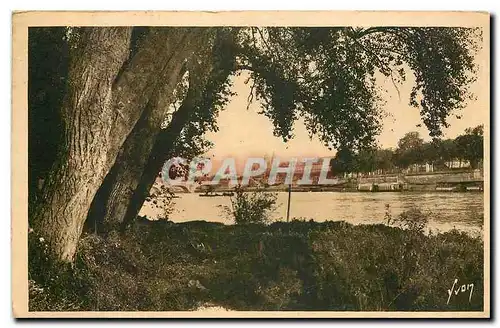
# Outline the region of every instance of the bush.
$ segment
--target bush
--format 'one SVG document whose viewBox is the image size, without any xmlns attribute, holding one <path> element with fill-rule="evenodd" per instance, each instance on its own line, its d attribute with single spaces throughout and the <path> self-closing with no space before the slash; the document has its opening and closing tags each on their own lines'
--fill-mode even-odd
<svg viewBox="0 0 500 328">
<path fill-rule="evenodd" d="M 429 212 L 425 213 L 420 209 L 416 207 L 411 208 L 402 212 L 395 219 L 392 215 L 390 207 L 390 204 L 385 204 L 385 213 L 384 218 L 386 225 L 399 227 L 413 232 L 422 233 L 424 232 L 429 220 L 431 213 Z"/>
<path fill-rule="evenodd" d="M 231 207 L 225 207 L 224 210 L 233 219 L 236 224 L 243 224 L 256 223 L 258 224 L 269 223 L 270 219 L 269 220 L 270 215 L 276 208 L 277 195 L 278 194 L 260 191 L 250 192 L 245 192 L 242 187 L 237 187 L 235 190 L 235 197 L 231 196 Z"/>
<path fill-rule="evenodd" d="M 420 209 L 414 207 L 404 211 L 400 214 L 395 221 L 395 223 L 400 225 L 402 228 L 407 229 L 414 232 L 423 232 L 426 227 L 428 223 L 430 214 L 429 213 L 425 213 Z"/>
<path fill-rule="evenodd" d="M 482 240 L 454 231 L 431 236 L 382 225 L 364 227 L 347 225 L 342 228 L 315 232 L 310 236 L 312 250 L 316 265 L 314 269 L 316 292 L 316 309 L 322 309 L 379 311 L 429 311 L 464 310 L 471 311 L 483 309 L 483 253 Z M 454 279 L 459 279 L 460 283 L 473 283 L 475 288 L 471 301 L 466 297 L 455 297 L 447 304 L 448 294 L 447 290 L 452 286 Z"/>
</svg>

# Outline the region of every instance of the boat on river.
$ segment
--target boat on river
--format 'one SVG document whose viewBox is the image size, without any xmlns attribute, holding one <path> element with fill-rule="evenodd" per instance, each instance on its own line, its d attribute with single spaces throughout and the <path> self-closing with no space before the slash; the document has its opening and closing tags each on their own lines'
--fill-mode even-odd
<svg viewBox="0 0 500 328">
<path fill-rule="evenodd" d="M 202 193 L 204 194 L 199 194 L 199 197 L 219 197 L 224 195 L 217 193 Z"/>
<path fill-rule="evenodd" d="M 217 197 L 228 196 L 232 196 L 235 194 L 232 192 L 224 192 L 222 193 L 205 193 L 199 194 L 199 197 Z"/>
<path fill-rule="evenodd" d="M 363 184 L 358 184 L 357 189 L 358 191 L 379 192 L 399 192 L 403 191 L 403 184 L 399 183 L 365 183 Z"/>
</svg>

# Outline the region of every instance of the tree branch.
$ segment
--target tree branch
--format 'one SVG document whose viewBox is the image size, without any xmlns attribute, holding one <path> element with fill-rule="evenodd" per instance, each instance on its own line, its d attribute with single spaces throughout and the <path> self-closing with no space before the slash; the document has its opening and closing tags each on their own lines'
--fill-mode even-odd
<svg viewBox="0 0 500 328">
<path fill-rule="evenodd" d="M 361 47 L 375 59 L 376 59 L 380 66 L 382 68 L 388 71 L 391 78 L 391 80 L 398 94 L 398 98 L 401 99 L 400 91 L 396 84 L 394 80 L 393 71 L 393 69 L 388 65 L 383 62 L 376 53 L 375 53 L 370 49 L 366 47 L 362 44 L 359 42 L 357 38 L 353 38 L 354 42 Z M 355 32 L 353 28 L 349 28 L 354 32 Z M 376 31 L 379 32 L 381 31 Z"/>
</svg>

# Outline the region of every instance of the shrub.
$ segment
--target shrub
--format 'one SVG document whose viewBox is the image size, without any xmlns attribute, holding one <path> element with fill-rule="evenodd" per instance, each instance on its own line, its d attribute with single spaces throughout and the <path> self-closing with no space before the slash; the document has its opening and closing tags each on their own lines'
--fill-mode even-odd
<svg viewBox="0 0 500 328">
<path fill-rule="evenodd" d="M 277 195 L 278 194 L 260 191 L 250 192 L 245 192 L 243 188 L 237 187 L 235 190 L 235 197 L 231 196 L 231 207 L 226 206 L 224 210 L 234 221 L 236 224 L 240 224 L 259 223 L 257 224 L 269 223 L 270 219 L 270 215 L 276 208 Z"/>
<path fill-rule="evenodd" d="M 315 263 L 314 267 L 316 310 L 410 311 L 451 311 L 455 310 L 466 311 L 483 310 L 483 253 L 482 240 L 455 231 L 429 236 L 411 231 L 382 225 L 364 226 L 347 225 L 339 228 L 313 232 L 310 236 L 311 246 Z M 452 285 L 455 278 L 461 283 L 474 284 L 474 291 L 471 301 L 464 295 L 454 296 L 448 304 L 448 290 Z"/>
<path fill-rule="evenodd" d="M 398 217 L 395 219 L 395 223 L 400 225 L 401 227 L 409 230 L 415 232 L 423 232 L 427 225 L 429 220 L 430 213 L 424 213 L 421 209 L 413 207 L 400 213 Z"/>
</svg>

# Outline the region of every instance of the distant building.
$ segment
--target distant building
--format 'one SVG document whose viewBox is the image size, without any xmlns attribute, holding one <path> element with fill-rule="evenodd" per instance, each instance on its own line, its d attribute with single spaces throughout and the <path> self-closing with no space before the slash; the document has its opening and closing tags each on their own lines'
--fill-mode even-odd
<svg viewBox="0 0 500 328">
<path fill-rule="evenodd" d="M 446 166 L 451 169 L 466 168 L 471 168 L 470 163 L 469 161 L 459 160 L 455 160 L 444 163 Z"/>
</svg>

